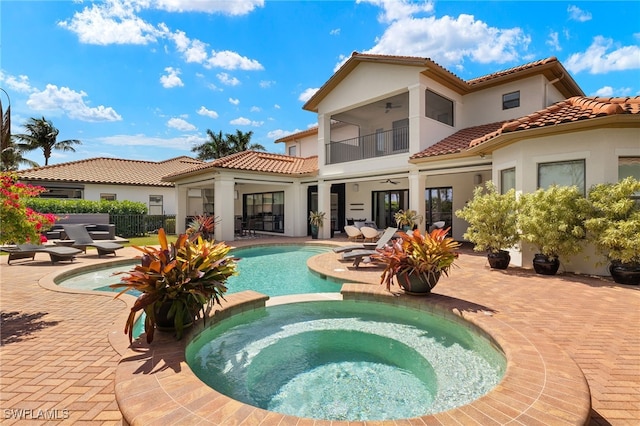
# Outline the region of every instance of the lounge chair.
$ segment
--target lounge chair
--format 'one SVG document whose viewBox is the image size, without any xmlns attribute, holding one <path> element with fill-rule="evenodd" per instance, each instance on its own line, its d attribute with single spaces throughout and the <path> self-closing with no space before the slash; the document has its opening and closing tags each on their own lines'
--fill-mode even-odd
<svg viewBox="0 0 640 426">
<path fill-rule="evenodd" d="M 373 250 L 384 247 L 393 237 L 397 231 L 397 228 L 388 226 L 377 241 L 376 243 L 363 243 L 345 246 L 337 247 L 332 250 L 336 253 L 344 253 L 349 252 L 355 250 Z"/>
<path fill-rule="evenodd" d="M 365 244 L 362 248 L 352 249 L 342 253 L 341 258 L 343 260 L 353 260 L 353 266 L 358 268 L 360 263 L 367 260 L 370 256 L 377 253 L 377 249 L 382 248 L 391 240 L 397 231 L 397 228 L 388 227 L 385 231 L 376 244 L 375 249 Z"/>
<path fill-rule="evenodd" d="M 356 241 L 364 238 L 362 232 L 356 227 L 352 225 L 348 225 L 344 226 L 344 228 L 349 240 Z"/>
<path fill-rule="evenodd" d="M 103 255 L 112 254 L 116 255 L 115 251 L 124 247 L 124 246 L 118 243 L 104 241 L 95 241 L 90 235 L 84 225 L 73 224 L 64 225 L 64 230 L 70 241 L 66 242 L 62 239 L 59 243 L 63 245 L 69 245 L 85 252 L 88 247 L 93 247 L 97 249 L 99 257 Z"/>
<path fill-rule="evenodd" d="M 12 261 L 20 259 L 27 259 L 34 260 L 36 253 L 47 253 L 49 256 L 52 264 L 61 261 L 73 261 L 76 255 L 82 251 L 74 247 L 52 246 L 47 246 L 31 244 L 20 244 L 13 247 L 3 248 L 1 250 L 9 253 L 7 264 L 9 265 Z"/>
</svg>

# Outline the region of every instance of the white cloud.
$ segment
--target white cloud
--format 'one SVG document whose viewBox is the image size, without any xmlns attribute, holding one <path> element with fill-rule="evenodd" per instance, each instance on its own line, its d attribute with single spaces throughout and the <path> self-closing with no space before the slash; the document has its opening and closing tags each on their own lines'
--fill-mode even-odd
<svg viewBox="0 0 640 426">
<path fill-rule="evenodd" d="M 434 8 L 434 5 L 432 1 L 423 1 L 413 2 L 406 0 L 357 0 L 356 3 L 369 3 L 380 7 L 384 10 L 379 14 L 378 19 L 380 22 L 387 23 L 407 18 L 420 13 L 429 12 L 433 12 Z"/>
<path fill-rule="evenodd" d="M 264 81 L 260 81 L 259 86 L 262 88 L 268 88 L 272 87 L 275 83 L 275 81 L 269 80 L 262 80 Z"/>
<path fill-rule="evenodd" d="M 6 74 L 0 70 L 0 82 L 3 82 L 6 86 L 7 89 L 23 93 L 29 93 L 37 90 L 31 86 L 28 76 L 24 75 L 15 76 Z"/>
<path fill-rule="evenodd" d="M 224 51 L 212 51 L 211 56 L 206 62 L 205 66 L 208 68 L 218 67 L 228 70 L 242 69 L 243 70 L 263 70 L 264 68 L 259 62 L 240 55 L 235 52 L 226 50 Z"/>
<path fill-rule="evenodd" d="M 306 102 L 320 89 L 318 88 L 309 88 L 307 89 L 306 89 L 299 95 L 298 100 L 303 101 L 301 102 Z"/>
<path fill-rule="evenodd" d="M 236 78 L 226 73 L 219 73 L 216 75 L 220 82 L 226 85 L 231 86 L 236 86 L 240 84 L 240 81 Z"/>
<path fill-rule="evenodd" d="M 250 112 L 260 112 L 263 110 L 259 107 L 257 106 L 253 106 L 250 108 Z"/>
<path fill-rule="evenodd" d="M 108 0 L 103 3 L 94 3 L 90 6 L 85 7 L 81 12 L 76 12 L 70 20 L 60 21 L 58 25 L 77 34 L 82 43 L 102 45 L 115 44 L 146 44 L 156 41 L 162 32 L 140 18 L 136 14 L 144 3 L 138 3 L 128 0 Z"/>
<path fill-rule="evenodd" d="M 264 6 L 264 0 L 251 0 L 231 1 L 209 0 L 156 0 L 151 4 L 159 9 L 171 12 L 196 12 L 217 13 L 225 15 L 235 16 L 244 15 L 252 12 L 255 8 Z"/>
<path fill-rule="evenodd" d="M 186 36 L 184 32 L 179 30 L 173 33 L 168 33 L 168 37 L 174 42 L 178 51 L 183 54 L 184 58 L 187 63 L 204 63 L 207 59 L 208 55 L 206 51 L 207 44 L 197 39 L 193 40 Z"/>
<path fill-rule="evenodd" d="M 582 71 L 586 71 L 592 74 L 603 74 L 612 71 L 618 71 L 640 69 L 640 46 L 635 45 L 627 46 L 614 46 L 613 40 L 599 36 L 595 36 L 591 45 L 590 45 L 585 52 L 577 53 L 570 56 L 564 63 L 565 67 L 571 72 L 576 74 Z"/>
<path fill-rule="evenodd" d="M 438 18 L 431 17 L 421 18 L 406 18 L 395 21 L 387 28 L 374 47 L 365 53 L 426 57 L 430 58 L 444 66 L 450 66 L 461 63 L 467 57 L 478 63 L 504 63 L 519 59 L 519 51 L 527 49 L 531 38 L 519 28 L 501 28 L 491 27 L 482 21 L 475 19 L 473 15 L 461 14 L 456 18 L 445 16 Z"/>
<path fill-rule="evenodd" d="M 337 36 L 340 35 L 341 29 L 339 28 L 334 29 L 330 30 L 329 34 L 333 36 Z"/>
<path fill-rule="evenodd" d="M 203 106 L 201 106 L 199 110 L 197 112 L 198 114 L 203 116 L 207 116 L 214 119 L 218 118 L 218 114 L 216 111 L 210 110 Z"/>
<path fill-rule="evenodd" d="M 228 99 L 229 103 L 230 103 L 236 106 L 239 105 L 240 101 L 239 99 L 230 98 Z"/>
<path fill-rule="evenodd" d="M 167 126 L 181 131 L 192 131 L 196 130 L 196 126 L 192 124 L 181 118 L 174 118 L 176 117 L 169 119 L 167 122 Z"/>
<path fill-rule="evenodd" d="M 554 50 L 558 51 L 562 50 L 559 43 L 559 36 L 558 32 L 551 32 L 545 44 L 552 48 Z"/>
<path fill-rule="evenodd" d="M 298 129 L 297 129 L 293 131 L 279 129 L 275 130 L 274 130 L 267 133 L 267 137 L 275 140 L 303 131 Z"/>
<path fill-rule="evenodd" d="M 567 11 L 569 14 L 569 19 L 581 22 L 585 22 L 591 20 L 593 15 L 589 12 L 587 12 L 582 10 L 578 7 L 574 5 L 570 5 L 567 9 Z"/>
<path fill-rule="evenodd" d="M 240 117 L 230 121 L 230 124 L 235 125 L 249 126 L 258 127 L 262 126 L 265 123 L 261 121 L 253 121 L 247 118 L 243 117 Z"/>
<path fill-rule="evenodd" d="M 95 140 L 100 144 L 104 144 L 114 146 L 139 146 L 162 147 L 170 146 L 173 149 L 189 151 L 194 144 L 200 144 L 206 141 L 206 138 L 196 135 L 187 135 L 182 137 L 168 138 L 151 137 L 143 134 L 137 134 L 133 135 L 118 135 L 96 138 Z"/>
<path fill-rule="evenodd" d="M 180 87 L 184 86 L 184 84 L 178 75 L 182 72 L 178 69 L 175 69 L 171 67 L 166 67 L 165 70 L 168 74 L 160 77 L 160 81 L 163 87 L 166 88 Z"/>
<path fill-rule="evenodd" d="M 603 86 L 591 95 L 592 96 L 610 97 L 614 96 L 618 97 L 631 96 L 632 94 L 632 89 L 628 87 L 624 88 L 615 89 L 610 86 Z"/>
<path fill-rule="evenodd" d="M 83 91 L 77 92 L 67 87 L 58 88 L 56 85 L 48 84 L 44 90 L 32 93 L 26 103 L 31 108 L 37 111 L 50 111 L 61 110 L 70 118 L 90 122 L 113 121 L 119 121 L 123 118 L 112 108 L 101 105 L 97 107 L 89 107 L 85 102 L 83 98 L 89 96 Z"/>
<path fill-rule="evenodd" d="M 281 110 L 281 106 L 278 104 L 274 104 L 274 108 L 279 110 L 280 108 Z"/>
</svg>

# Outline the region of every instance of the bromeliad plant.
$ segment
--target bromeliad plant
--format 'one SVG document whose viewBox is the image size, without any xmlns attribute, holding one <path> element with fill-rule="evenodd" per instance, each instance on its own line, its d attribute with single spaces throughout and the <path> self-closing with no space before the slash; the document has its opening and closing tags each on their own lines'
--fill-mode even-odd
<svg viewBox="0 0 640 426">
<path fill-rule="evenodd" d="M 160 246 L 134 247 L 142 252 L 141 264 L 134 267 L 132 271 L 121 273 L 126 275 L 120 283 L 109 286 L 123 289 L 116 297 L 130 290 L 134 290 L 142 293 L 137 299 L 127 319 L 124 332 L 129 335 L 130 343 L 133 339 L 133 329 L 138 311 L 144 311 L 146 315 L 144 326 L 148 343 L 152 343 L 160 309 L 164 305 L 168 310 L 168 318 L 172 317 L 177 339 L 181 338 L 185 325 L 199 317 L 204 318 L 206 314 L 205 305 L 219 303 L 227 290 L 226 282 L 229 277 L 237 274 L 237 258 L 229 256 L 230 247 L 225 243 L 206 240 L 196 233 L 189 235 L 185 234 L 179 235 L 175 243 L 168 244 L 165 232 L 161 227 L 158 234 Z"/>
<path fill-rule="evenodd" d="M 394 218 L 398 227 L 402 229 L 408 230 L 412 230 L 416 225 L 423 222 L 423 216 L 418 214 L 416 210 L 408 209 L 406 210 L 399 210 L 394 214 Z"/>
<path fill-rule="evenodd" d="M 388 291 L 392 285 L 394 276 L 402 288 L 411 288 L 408 281 L 411 276 L 417 276 L 428 282 L 432 280 L 437 281 L 442 273 L 447 276 L 455 261 L 458 257 L 459 242 L 448 236 L 449 229 L 435 229 L 429 233 L 422 235 L 419 230 L 415 230 L 410 233 L 398 232 L 400 237 L 382 249 L 377 249 L 378 253 L 370 257 L 386 265 L 381 277 L 381 284 L 385 284 Z"/>
</svg>

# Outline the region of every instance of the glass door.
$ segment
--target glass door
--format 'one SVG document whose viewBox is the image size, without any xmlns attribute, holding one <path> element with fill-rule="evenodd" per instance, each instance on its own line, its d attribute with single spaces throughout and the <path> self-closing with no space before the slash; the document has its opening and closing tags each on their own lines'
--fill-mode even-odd
<svg viewBox="0 0 640 426">
<path fill-rule="evenodd" d="M 376 224 L 378 228 L 382 229 L 388 227 L 397 227 L 394 216 L 397 211 L 407 209 L 408 207 L 408 190 L 394 190 L 392 191 L 374 191 L 372 194 L 373 198 L 372 219 Z"/>
<path fill-rule="evenodd" d="M 452 187 L 443 187 L 439 188 L 427 188 L 425 191 L 425 198 L 427 218 L 427 229 L 429 229 L 434 223 L 442 221 L 444 222 L 444 228 L 451 227 L 452 225 L 453 209 L 453 200 Z"/>
</svg>

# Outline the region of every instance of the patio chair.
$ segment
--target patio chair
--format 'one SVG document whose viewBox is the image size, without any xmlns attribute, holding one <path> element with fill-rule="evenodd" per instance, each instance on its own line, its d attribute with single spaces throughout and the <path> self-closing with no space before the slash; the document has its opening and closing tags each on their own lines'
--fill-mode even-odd
<svg viewBox="0 0 640 426">
<path fill-rule="evenodd" d="M 394 227 L 389 227 L 385 229 L 385 230 L 377 241 L 376 243 L 369 243 L 365 242 L 358 244 L 332 248 L 335 253 L 344 253 L 349 252 L 355 250 L 373 250 L 384 247 L 394 236 L 398 229 Z"/>
<path fill-rule="evenodd" d="M 346 225 L 345 224 L 344 229 L 350 241 L 357 241 L 363 239 L 364 239 L 364 237 L 361 231 L 356 227 L 352 225 Z"/>
<path fill-rule="evenodd" d="M 378 253 L 377 249 L 382 248 L 391 241 L 397 231 L 397 228 L 388 227 L 378 241 L 374 248 L 367 244 L 363 244 L 363 248 L 353 249 L 343 252 L 341 256 L 341 260 L 353 260 L 353 266 L 358 269 L 360 263 L 368 261 L 371 255 Z"/>
<path fill-rule="evenodd" d="M 116 250 L 123 248 L 122 244 L 105 241 L 95 241 L 90 235 L 84 225 L 72 224 L 64 224 L 64 230 L 70 241 L 66 242 L 62 240 L 56 243 L 77 248 L 85 252 L 88 247 L 93 247 L 97 249 L 99 257 L 103 255 L 111 254 L 116 255 Z"/>
<path fill-rule="evenodd" d="M 445 224 L 445 221 L 435 221 L 429 228 L 429 232 L 433 231 L 435 229 L 440 229 L 444 228 Z"/>
<path fill-rule="evenodd" d="M 2 251 L 9 253 L 7 264 L 10 265 L 11 261 L 22 259 L 27 259 L 34 260 L 36 253 L 47 253 L 49 256 L 52 264 L 62 261 L 73 261 L 76 255 L 82 251 L 74 247 L 54 246 L 47 246 L 31 244 L 19 244 L 14 247 L 2 248 Z"/>
<path fill-rule="evenodd" d="M 369 226 L 363 226 L 359 229 L 363 235 L 365 243 L 366 242 L 376 242 L 381 235 L 381 232 L 374 228 Z"/>
</svg>

